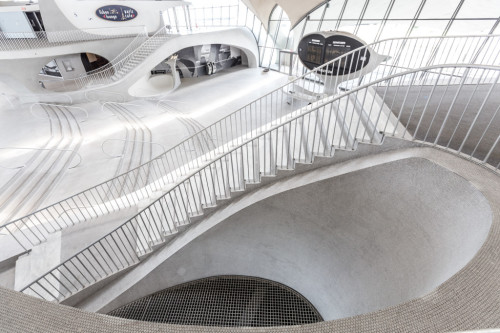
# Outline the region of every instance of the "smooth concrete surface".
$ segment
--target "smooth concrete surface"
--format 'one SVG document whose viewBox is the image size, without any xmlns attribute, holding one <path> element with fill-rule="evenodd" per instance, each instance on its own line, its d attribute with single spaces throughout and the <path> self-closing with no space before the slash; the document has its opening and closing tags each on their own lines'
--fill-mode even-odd
<svg viewBox="0 0 500 333">
<path fill-rule="evenodd" d="M 204 127 L 238 109 L 274 89 L 286 81 L 286 76 L 275 72 L 263 73 L 261 69 L 249 69 L 242 66 L 237 66 L 212 76 L 184 79 L 182 86 L 159 104 L 157 100 L 145 101 L 136 100 L 126 104 L 109 103 L 105 100 L 61 107 L 58 118 L 51 114 L 50 119 L 40 104 L 18 104 L 16 100 L 0 98 L 0 177 L 1 194 L 36 192 L 39 187 L 15 186 L 22 175 L 29 184 L 35 178 L 48 179 L 57 175 L 56 180 L 45 188 L 38 204 L 19 207 L 14 211 L 0 208 L 0 215 L 18 217 L 56 202 L 109 179 L 116 175 L 145 162 L 171 148 Z M 71 121 L 71 126 L 79 128 L 78 133 L 83 139 L 77 151 L 81 157 L 81 162 L 76 168 L 52 170 L 49 177 L 44 177 L 40 165 L 31 159 L 38 152 L 34 149 L 19 150 L 14 148 L 41 148 L 51 137 L 51 128 L 67 127 L 63 120 L 66 115 Z M 1 250 L 0 261 L 0 282 L 3 286 L 13 286 L 15 261 L 10 260 L 25 252 L 9 235 L 0 235 Z M 80 241 L 70 242 L 71 246 L 61 254 L 61 258 L 71 255 L 102 234 L 97 224 L 92 222 L 78 229 L 82 236 Z M 77 133 L 66 131 L 58 140 L 61 144 L 73 141 Z M 135 210 L 122 216 L 121 223 L 132 216 Z M 126 138 L 155 142 L 123 142 Z M 47 270 L 53 262 L 49 260 L 42 265 Z M 79 158 L 74 158 L 69 166 L 76 166 Z M 208 101 L 200 103 L 198 99 Z"/>
<path fill-rule="evenodd" d="M 83 102 L 91 98 L 91 92 L 104 90 L 107 94 L 108 99 L 117 94 L 121 96 L 119 102 L 134 99 L 127 92 L 129 88 L 141 79 L 162 61 L 179 50 L 192 46 L 207 44 L 217 44 L 224 43 L 240 49 L 245 55 L 248 67 L 253 68 L 258 67 L 258 48 L 253 34 L 245 28 L 231 28 L 215 29 L 184 35 L 172 35 L 166 42 L 119 80 L 102 87 L 90 87 L 82 90 L 63 92 L 71 97 L 73 101 Z M 2 82 L 15 82 L 15 89 L 6 87 L 3 91 L 10 95 L 17 96 L 25 94 L 46 94 L 39 98 L 47 102 L 51 97 L 57 100 L 59 94 L 43 88 L 39 85 L 39 72 L 43 66 L 58 56 L 88 52 L 98 54 L 109 60 L 113 59 L 130 44 L 133 38 L 120 38 L 116 39 L 83 42 L 48 48 L 4 52 L 0 52 L 0 59 L 2 59 L 2 66 L 0 70 L 0 78 Z"/>
<path fill-rule="evenodd" d="M 83 248 L 84 248 L 95 242 L 96 239 L 105 235 L 120 225 L 131 216 L 137 213 L 137 207 L 134 206 L 79 224 L 64 229 L 50 235 L 46 241 L 34 247 L 30 252 L 19 257 L 15 264 L 15 281 L 14 290 L 20 290 L 62 262 L 68 259 Z"/>
<path fill-rule="evenodd" d="M 198 123 L 200 128 L 206 126 L 244 106 L 260 96 L 274 89 L 286 81 L 286 76 L 275 72 L 263 74 L 261 69 L 248 69 L 242 66 L 238 66 L 212 76 L 184 79 L 182 85 L 162 102 L 178 112 L 161 109 L 156 100 L 148 101 L 133 101 L 128 104 L 120 104 L 106 103 L 106 99 L 99 102 L 90 102 L 72 105 L 81 109 L 69 108 L 65 111 L 73 114 L 80 129 L 83 141 L 78 151 L 82 158 L 81 164 L 77 168 L 62 170 L 63 176 L 47 195 L 40 207 L 51 204 L 109 179 L 115 175 L 120 165 L 120 160 L 129 158 L 111 157 L 120 155 L 125 143 L 119 140 L 131 139 L 135 136 L 139 141 L 146 131 L 151 131 L 151 138 L 146 140 L 156 143 L 152 145 L 152 156 L 157 156 L 193 134 L 193 126 L 185 121 L 186 117 Z M 31 104 L 18 105 L 14 102 L 14 108 L 4 100 L 0 100 L 4 103 L 0 110 L 0 136 L 1 148 L 9 147 L 14 148 L 40 148 L 50 137 L 50 126 L 60 126 L 57 119 L 48 119 L 39 105 Z M 17 168 L 26 165 L 37 151 L 31 150 L 0 149 L 0 188 L 21 171 Z M 135 143 L 135 155 L 146 149 L 149 144 Z M 149 160 L 145 155 L 141 158 L 133 161 L 132 168 Z M 113 156 L 104 154 L 101 147 L 105 140 L 111 140 L 104 147 L 106 153 Z M 64 140 L 72 140 L 72 135 L 65 135 Z M 130 114 L 127 118 L 122 117 L 119 112 Z M 36 168 L 32 168 L 33 176 L 37 174 Z"/>
<path fill-rule="evenodd" d="M 109 60 L 113 59 L 132 42 L 133 37 L 129 38 L 118 38 L 110 40 L 88 41 L 48 48 L 4 52 L 0 52 L 0 60 L 2 64 L 0 67 L 0 91 L 9 95 L 22 97 L 27 94 L 54 94 L 51 101 L 60 101 L 57 94 L 41 87 L 38 82 L 40 79 L 39 74 L 43 66 L 44 66 L 55 58 L 62 56 L 82 53 L 87 52 L 100 55 Z M 48 101 L 49 96 L 39 96 L 42 101 Z M 47 77 L 47 81 L 53 78 Z"/>
<path fill-rule="evenodd" d="M 180 84 L 180 80 L 178 72 L 175 72 L 175 74 L 164 74 L 151 76 L 149 74 L 144 77 L 138 81 L 129 88 L 128 92 L 131 96 L 138 97 L 152 97 L 164 94 L 173 90 Z"/>
<path fill-rule="evenodd" d="M 402 304 L 367 314 L 309 325 L 290 327 L 252 328 L 226 328 L 168 325 L 125 320 L 87 312 L 81 310 L 44 301 L 1 288 L 0 319 L 3 331 L 11 333 L 24 332 L 59 332 L 78 331 L 82 333 L 111 332 L 278 332 L 361 332 L 365 333 L 382 332 L 438 332 L 477 331 L 500 326 L 500 296 L 496 291 L 500 289 L 500 265 L 498 253 L 500 246 L 500 212 L 498 203 L 500 199 L 500 181 L 498 174 L 452 155 L 430 148 L 405 151 L 408 158 L 420 158 L 431 160 L 437 165 L 454 173 L 482 193 L 491 204 L 493 221 L 487 238 L 480 250 L 466 266 L 430 293 Z M 396 160 L 402 160 L 400 155 Z M 328 179 L 331 175 L 324 175 Z"/>
<path fill-rule="evenodd" d="M 492 84 L 477 85 L 466 85 L 462 87 L 457 85 L 448 87 L 440 86 L 434 87 L 428 86 L 399 89 L 397 87 L 381 88 L 376 89 L 379 95 L 384 97 L 389 107 L 413 136 L 419 140 L 424 140 L 457 150 L 461 148 L 463 153 L 470 155 L 474 152 L 474 157 L 478 159 L 484 159 L 492 147 L 494 148 L 487 163 L 497 167 L 500 162 L 500 145 L 498 141 L 500 130 L 500 95 L 495 93 L 499 88 L 500 84 L 496 85 L 492 94 L 488 94 Z M 448 110 L 453 101 L 458 107 Z M 443 131 L 439 132 L 441 124 L 445 124 Z"/>
<path fill-rule="evenodd" d="M 144 1 L 138 0 L 127 1 L 126 5 L 135 9 L 137 13 L 136 18 L 125 22 L 110 21 L 99 18 L 95 13 L 97 9 L 108 4 L 98 0 L 88 0 L 84 2 L 76 0 L 39 0 L 42 15 L 48 31 L 54 31 L 78 29 L 97 29 L 97 34 L 105 32 L 106 28 L 120 28 L 125 31 L 138 27 L 145 27 L 149 33 L 160 29 L 162 22 L 160 13 L 172 7 L 186 5 L 187 3 L 183 1 Z M 99 33 L 99 29 L 104 29 Z"/>
<path fill-rule="evenodd" d="M 125 93 L 129 90 L 131 86 L 141 79 L 162 61 L 178 51 L 193 46 L 208 44 L 218 44 L 223 43 L 238 48 L 245 54 L 246 64 L 249 68 L 254 68 L 258 67 L 259 60 L 259 51 L 253 34 L 247 28 L 225 28 L 223 29 L 215 29 L 183 35 L 172 35 L 167 42 L 162 45 L 152 53 L 143 61 L 138 64 L 126 75 L 115 82 L 102 87 L 92 87 L 86 88 L 86 92 L 103 90 L 110 93 L 120 93 L 127 101 L 133 98 Z M 68 93 L 76 99 L 81 98 L 82 91 Z"/>
<path fill-rule="evenodd" d="M 245 195 L 195 225 L 124 276 L 78 305 L 84 309 L 104 313 L 143 296 L 185 282 L 208 276 L 229 274 L 257 276 L 277 281 L 295 289 L 311 301 L 325 319 L 330 320 L 366 313 L 402 303 L 429 293 L 465 266 L 480 248 L 488 233 L 492 217 L 489 203 L 478 190 L 464 179 L 438 165 L 428 148 L 415 148 L 367 156 L 284 179 Z"/>
</svg>

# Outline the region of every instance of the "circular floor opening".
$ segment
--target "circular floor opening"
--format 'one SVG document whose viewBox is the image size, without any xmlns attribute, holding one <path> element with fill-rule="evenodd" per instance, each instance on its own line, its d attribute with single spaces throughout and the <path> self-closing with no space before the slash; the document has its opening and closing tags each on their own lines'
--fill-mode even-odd
<svg viewBox="0 0 500 333">
<path fill-rule="evenodd" d="M 186 283 L 160 291 L 127 304 L 107 314 L 122 318 L 153 322 L 186 325 L 239 327 L 262 327 L 309 324 L 323 321 L 321 316 L 311 303 L 296 291 L 279 283 L 264 279 L 245 276 L 216 276 Z"/>
</svg>

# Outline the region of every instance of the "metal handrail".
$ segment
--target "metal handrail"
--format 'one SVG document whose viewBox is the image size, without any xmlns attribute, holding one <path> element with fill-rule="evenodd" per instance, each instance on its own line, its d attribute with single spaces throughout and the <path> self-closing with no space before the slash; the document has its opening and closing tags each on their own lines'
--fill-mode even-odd
<svg viewBox="0 0 500 333">
<path fill-rule="evenodd" d="M 57 81 L 62 86 L 55 89 L 70 90 L 80 89 L 97 85 L 107 84 L 119 79 L 132 70 L 133 66 L 127 67 L 133 59 L 140 61 L 156 50 L 164 41 L 167 38 L 181 34 L 190 34 L 194 32 L 190 21 L 186 21 L 186 25 L 180 25 L 176 20 L 170 22 L 166 26 L 161 28 L 152 36 L 141 43 L 139 43 L 137 38 L 123 51 L 113 60 L 109 64 L 78 77 L 67 80 Z M 245 24 L 239 22 L 239 15 L 238 15 L 236 24 L 231 24 L 230 19 L 227 24 L 219 26 L 244 26 Z M 175 6 L 167 9 L 166 14 L 171 13 L 175 18 Z M 39 80 L 43 83 L 54 83 L 54 80 Z M 171 30 L 175 30 L 177 34 L 173 34 Z M 215 27 L 219 25 L 212 24 L 211 27 Z M 239 13 L 240 8 L 238 4 L 237 8 Z M 220 8 L 224 8 L 228 6 L 220 6 Z M 159 41 L 160 45 L 154 45 Z"/>
<path fill-rule="evenodd" d="M 399 38 L 387 40 L 354 50 L 311 71 L 270 92 L 186 139 L 163 154 L 142 165 L 127 172 L 37 211 L 24 217 L 0 226 L 0 232 L 7 228 L 22 248 L 26 250 L 44 241 L 48 234 L 86 220 L 86 217 L 75 217 L 62 222 L 53 230 L 39 232 L 34 229 L 35 226 L 49 221 L 60 212 L 74 205 L 88 206 L 99 205 L 102 209 L 102 215 L 120 210 L 124 206 L 129 206 L 151 196 L 153 192 L 161 191 L 201 166 L 199 156 L 203 155 L 207 159 L 213 159 L 231 148 L 231 142 L 242 135 L 253 136 L 270 124 L 282 121 L 284 116 L 302 108 L 306 103 L 290 99 L 289 91 L 301 87 L 316 91 L 324 86 L 317 81 L 318 73 L 329 67 L 334 67 L 348 59 L 355 61 L 355 55 L 360 56 L 373 45 L 386 45 L 377 49 L 383 51 L 392 45 L 400 45 L 391 54 L 395 55 L 391 60 L 400 64 L 405 62 L 405 50 L 412 51 L 417 46 L 430 44 L 436 37 L 415 38 L 408 39 L 414 42 Z M 486 39 L 496 46 L 500 39 L 499 35 L 491 36 L 482 36 L 482 40 Z M 145 184 L 141 182 L 134 182 L 139 176 L 150 181 L 141 187 L 132 186 L 128 184 Z M 379 74 L 365 74 L 364 82 L 370 83 L 374 79 Z M 478 53 L 471 46 L 467 54 Z M 123 191 L 112 191 L 118 187 L 125 187 Z M 213 142 L 217 142 L 218 148 L 213 150 Z M 112 195 L 116 193 L 124 193 L 124 196 Z M 452 42 L 444 45 L 455 46 Z"/>
<path fill-rule="evenodd" d="M 104 40 L 112 38 L 120 38 L 137 36 L 143 34 L 146 30 L 146 26 L 128 26 L 118 28 L 114 27 L 102 28 L 93 28 L 76 30 L 58 31 L 46 32 L 48 31 L 28 32 L 0 32 L 0 51 L 11 51 L 40 48 L 51 47 L 78 43 L 84 41 Z M 133 32 L 123 33 L 124 29 L 132 30 Z"/>
<path fill-rule="evenodd" d="M 493 145 L 483 145 L 481 160 L 473 156 L 499 111 L 499 107 L 495 104 L 496 111 L 479 122 L 478 118 L 486 112 L 484 107 L 491 96 L 499 92 L 500 67 L 463 64 L 451 66 L 436 65 L 394 74 L 327 99 L 304 112 L 297 112 L 270 126 L 266 126 L 252 136 L 242 136 L 235 139 L 230 148 L 216 158 L 210 159 L 136 215 L 112 231 L 23 288 L 21 292 L 34 295 L 47 300 L 60 301 L 99 281 L 140 262 L 142 258 L 164 243 L 169 236 L 176 234 L 181 226 L 188 225 L 193 217 L 202 215 L 205 207 L 217 206 L 217 200 L 230 197 L 231 192 L 244 190 L 247 183 L 259 183 L 262 176 L 275 176 L 278 169 L 293 169 L 296 163 L 312 163 L 316 156 L 333 157 L 334 149 L 355 150 L 358 143 L 383 144 L 379 134 L 424 143 L 473 160 L 480 164 L 485 165 L 499 175 L 498 166 L 487 166 L 491 154 L 500 140 L 500 134 L 493 130 L 488 134 L 498 136 Z M 418 75 L 431 71 L 439 71 L 428 79 L 433 91 L 417 97 L 426 105 L 420 112 L 415 101 L 406 101 L 412 87 L 421 92 L 421 86 L 415 80 Z M 401 91 L 402 105 L 394 106 L 392 97 L 385 97 L 389 87 L 401 89 L 395 82 L 405 82 Z M 435 87 L 441 86 L 457 88 L 452 93 L 454 99 L 445 101 Z M 465 126 L 467 134 L 462 138 L 455 137 L 455 130 L 460 126 Z M 470 101 L 480 97 L 483 101 L 479 109 L 470 106 Z M 436 120 L 435 115 L 440 108 L 447 112 L 443 120 Z M 459 78 L 442 75 L 448 71 L 461 74 Z M 483 134 L 478 141 L 471 133 L 478 129 Z M 467 76 L 473 70 L 479 72 L 479 76 Z M 458 101 L 459 96 L 468 100 L 464 109 L 463 101 Z M 397 118 L 397 122 L 391 125 L 391 115 Z M 434 98 L 438 104 L 433 106 L 428 102 Z M 457 122 L 451 118 L 461 114 Z M 474 116 L 471 122 L 465 114 Z M 466 144 L 469 151 L 474 147 L 472 153 L 465 151 Z M 401 122 L 402 118 L 408 118 L 405 124 Z M 382 97 L 376 93 L 384 90 Z"/>
<path fill-rule="evenodd" d="M 158 30 L 154 35 L 144 41 L 132 51 L 126 49 L 127 53 L 122 52 L 119 56 L 119 60 L 113 60 L 110 65 L 106 65 L 92 72 L 72 79 L 60 81 L 64 90 L 68 85 L 71 90 L 81 89 L 87 87 L 105 84 L 113 82 L 113 79 L 119 79 L 131 71 L 135 67 L 130 64 L 134 61 L 139 62 L 148 56 L 164 43 L 164 40 L 174 35 L 167 34 L 167 29 L 164 27 Z M 42 84 L 44 82 L 55 82 L 52 80 L 41 80 Z"/>
</svg>

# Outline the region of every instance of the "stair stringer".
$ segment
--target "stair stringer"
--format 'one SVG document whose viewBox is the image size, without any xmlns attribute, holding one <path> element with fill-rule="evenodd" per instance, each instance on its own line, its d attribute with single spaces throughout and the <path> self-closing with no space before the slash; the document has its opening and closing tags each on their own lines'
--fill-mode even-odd
<svg viewBox="0 0 500 333">
<path fill-rule="evenodd" d="M 203 215 L 191 220 L 188 228 L 181 232 L 143 259 L 134 269 L 115 280 L 106 288 L 102 288 L 94 294 L 87 297 L 88 292 L 83 293 L 90 286 L 64 300 L 62 304 L 76 306 L 89 311 L 105 313 L 116 307 L 112 302 L 150 272 L 162 262 L 180 250 L 189 243 L 221 222 L 226 218 L 253 203 L 264 199 L 269 196 L 276 194 L 276 191 L 283 191 L 309 183 L 322 180 L 314 172 L 319 172 L 325 177 L 332 177 L 332 171 L 325 172 L 326 169 L 333 167 L 338 175 L 373 166 L 375 162 L 380 164 L 388 162 L 384 156 L 398 159 L 405 155 L 398 154 L 398 150 L 422 146 L 423 144 L 388 137 L 383 145 L 360 144 L 356 151 L 338 151 L 334 158 L 316 157 L 313 164 L 297 164 L 296 169 L 292 171 L 288 170 L 279 170 L 274 177 L 264 177 L 262 182 L 258 184 L 251 184 L 246 191 L 233 192 L 230 198 L 218 201 L 217 207 L 213 207 Z M 243 200 L 246 204 L 242 205 Z"/>
</svg>

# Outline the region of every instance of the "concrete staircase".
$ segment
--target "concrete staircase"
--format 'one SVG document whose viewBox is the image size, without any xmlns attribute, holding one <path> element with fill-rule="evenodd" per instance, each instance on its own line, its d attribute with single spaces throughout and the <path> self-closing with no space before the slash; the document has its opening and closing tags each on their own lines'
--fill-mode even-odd
<svg viewBox="0 0 500 333">
<path fill-rule="evenodd" d="M 64 262 L 21 290 L 25 293 L 47 299 L 61 302 L 84 290 L 88 292 L 103 281 L 135 265 L 169 242 L 192 224 L 215 210 L 221 201 L 230 199 L 254 185 L 260 184 L 267 177 L 275 177 L 280 172 L 294 170 L 300 164 L 313 164 L 316 157 L 334 157 L 336 150 L 354 151 L 359 143 L 381 144 L 383 140 L 382 130 L 399 131 L 398 123 L 388 108 L 378 100 L 373 90 L 365 89 L 357 93 L 335 100 L 330 97 L 287 115 L 275 122 L 270 123 L 198 158 L 204 165 L 200 168 L 191 168 L 191 173 L 182 181 L 167 191 L 158 191 L 139 204 L 139 214 Z"/>
</svg>

